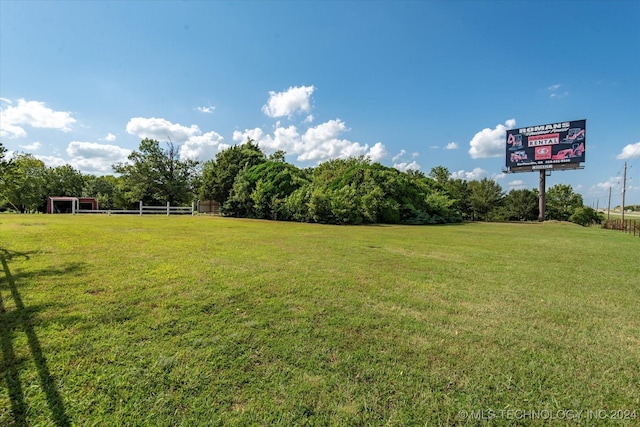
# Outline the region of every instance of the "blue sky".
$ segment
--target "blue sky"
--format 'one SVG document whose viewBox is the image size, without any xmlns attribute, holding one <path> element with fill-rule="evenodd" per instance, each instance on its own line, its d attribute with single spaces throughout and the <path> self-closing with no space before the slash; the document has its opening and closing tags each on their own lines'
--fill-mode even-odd
<svg viewBox="0 0 640 427">
<path fill-rule="evenodd" d="M 640 204 L 640 1 L 317 1 L 260 2 L 130 1 L 0 1 L 0 129 L 2 143 L 12 152 L 31 152 L 51 167 L 68 163 L 85 173 L 110 174 L 112 164 L 124 160 L 145 136 L 180 144 L 182 156 L 206 161 L 226 147 L 253 138 L 269 153 L 281 148 L 287 152 L 287 162 L 309 167 L 331 158 L 362 154 L 402 170 L 413 168 L 428 173 L 434 166 L 445 166 L 457 177 L 468 179 L 493 178 L 505 189 L 538 187 L 538 173 L 503 174 L 506 129 L 581 119 L 587 119 L 586 169 L 552 173 L 546 184 L 569 184 L 584 197 L 586 204 L 605 208 L 610 185 L 613 206 L 620 204 L 623 164 L 628 163 L 626 204 Z"/>
</svg>

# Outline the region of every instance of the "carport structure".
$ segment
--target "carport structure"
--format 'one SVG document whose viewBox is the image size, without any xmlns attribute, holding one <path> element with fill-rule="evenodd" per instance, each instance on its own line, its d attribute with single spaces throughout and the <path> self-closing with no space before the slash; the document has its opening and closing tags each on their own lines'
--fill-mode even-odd
<svg viewBox="0 0 640 427">
<path fill-rule="evenodd" d="M 74 214 L 79 211 L 91 210 L 98 210 L 98 202 L 96 198 L 86 197 L 49 197 L 47 203 L 47 213 L 51 214 L 54 213 L 69 213 Z"/>
</svg>

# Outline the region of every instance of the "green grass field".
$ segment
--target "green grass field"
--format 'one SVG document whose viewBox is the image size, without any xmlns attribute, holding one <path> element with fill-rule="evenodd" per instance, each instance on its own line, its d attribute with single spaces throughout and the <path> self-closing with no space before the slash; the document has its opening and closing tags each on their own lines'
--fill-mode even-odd
<svg viewBox="0 0 640 427">
<path fill-rule="evenodd" d="M 640 424 L 640 241 L 627 234 L 563 223 L 499 224 L 478 223 L 446 226 L 333 226 L 242 220 L 212 217 L 0 215 L 0 343 L 3 351 L 0 378 L 0 425 L 108 425 L 112 426 L 281 425 L 634 425 Z"/>
</svg>

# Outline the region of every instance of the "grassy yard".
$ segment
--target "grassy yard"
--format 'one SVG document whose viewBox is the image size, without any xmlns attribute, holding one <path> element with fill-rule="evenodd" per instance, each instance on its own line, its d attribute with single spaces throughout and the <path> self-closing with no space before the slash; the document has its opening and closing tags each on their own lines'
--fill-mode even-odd
<svg viewBox="0 0 640 427">
<path fill-rule="evenodd" d="M 217 217 L 0 215 L 0 343 L 3 351 L 0 378 L 0 425 L 114 425 L 186 426 L 205 425 L 555 425 L 636 425 L 640 423 L 640 242 L 627 234 L 560 223 L 345 227 L 229 219 Z"/>
</svg>

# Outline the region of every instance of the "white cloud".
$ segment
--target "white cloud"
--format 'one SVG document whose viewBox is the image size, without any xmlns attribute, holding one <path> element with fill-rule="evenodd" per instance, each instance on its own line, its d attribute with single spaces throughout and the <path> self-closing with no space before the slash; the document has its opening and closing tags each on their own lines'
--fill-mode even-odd
<svg viewBox="0 0 640 427">
<path fill-rule="evenodd" d="M 555 84 L 548 87 L 547 88 L 548 91 L 553 92 L 550 94 L 550 98 L 560 98 L 565 97 L 570 93 L 567 91 L 563 91 L 562 93 L 558 93 L 558 90 L 563 86 L 560 84 Z"/>
<path fill-rule="evenodd" d="M 21 138 L 26 137 L 27 133 L 24 129 L 18 126 L 9 123 L 0 116 L 0 137 L 17 138 Z"/>
<path fill-rule="evenodd" d="M 116 163 L 126 162 L 131 150 L 114 145 L 90 142 L 72 141 L 67 145 L 66 152 L 71 158 L 70 162 L 65 160 L 63 164 L 69 164 L 78 169 L 86 173 L 103 174 L 108 174 L 113 172 L 112 165 Z M 50 166 L 45 159 L 42 160 Z M 54 159 L 49 160 L 54 162 Z"/>
<path fill-rule="evenodd" d="M 200 135 L 201 131 L 197 125 L 192 125 L 188 127 L 173 123 L 163 118 L 151 118 L 133 117 L 126 126 L 126 129 L 129 134 L 135 135 L 141 138 L 150 138 L 161 141 L 169 139 L 173 142 L 181 143 L 186 141 L 192 136 Z"/>
<path fill-rule="evenodd" d="M 24 129 L 20 127 L 7 122 L 0 116 L 0 137 L 17 138 L 21 138 L 26 137 L 27 133 Z"/>
<path fill-rule="evenodd" d="M 71 125 L 77 121 L 72 117 L 70 112 L 59 111 L 55 111 L 45 106 L 45 102 L 33 101 L 27 101 L 19 98 L 17 106 L 13 106 L 11 101 L 7 99 L 3 99 L 4 102 L 9 104 L 10 106 L 0 110 L 0 136 L 11 138 L 16 138 L 25 137 L 27 134 L 23 126 L 30 126 L 34 128 L 39 128 L 58 129 L 67 132 L 71 131 Z"/>
<path fill-rule="evenodd" d="M 445 147 L 446 150 L 454 150 L 459 148 L 459 146 L 457 142 L 449 142 Z"/>
<path fill-rule="evenodd" d="M 607 181 L 599 183 L 596 184 L 596 187 L 607 190 L 611 187 L 615 187 L 620 186 L 621 182 L 621 177 L 617 176 L 619 177 L 610 177 Z"/>
<path fill-rule="evenodd" d="M 274 130 L 273 138 L 267 134 L 260 140 L 266 147 L 276 150 L 283 150 L 292 154 L 300 154 L 304 148 L 301 142 L 301 138 L 295 126 L 291 126 L 287 127 L 279 127 Z"/>
<path fill-rule="evenodd" d="M 381 143 L 377 143 L 373 149 L 369 149 L 369 145 L 350 141 L 346 139 L 339 139 L 340 135 L 348 130 L 345 124 L 339 119 L 331 120 L 309 129 L 302 135 L 302 139 L 297 153 L 299 161 L 322 161 L 334 158 L 345 158 L 364 155 L 379 160 L 380 153 L 384 151 L 384 147 Z"/>
<path fill-rule="evenodd" d="M 33 151 L 37 151 L 42 145 L 41 143 L 36 141 L 34 143 L 26 145 L 20 145 L 20 147 L 26 149 L 24 150 Z"/>
<path fill-rule="evenodd" d="M 35 155 L 36 158 L 44 162 L 46 166 L 54 168 L 60 166 L 69 165 L 85 174 L 105 175 L 113 173 L 112 164 L 121 161 L 126 161 L 126 155 L 122 158 L 118 158 L 111 155 L 112 158 L 90 157 L 74 157 L 70 159 L 67 159 L 53 155 Z M 78 143 L 81 144 L 94 144 L 92 143 Z M 69 146 L 66 151 L 69 152 Z M 89 155 L 89 153 L 85 153 L 85 155 Z"/>
<path fill-rule="evenodd" d="M 410 162 L 404 162 L 394 163 L 393 167 L 403 172 L 405 172 L 409 170 L 420 170 L 421 167 L 417 162 L 414 161 Z"/>
<path fill-rule="evenodd" d="M 624 147 L 621 153 L 616 156 L 616 159 L 629 159 L 637 157 L 640 157 L 640 142 L 638 142 L 634 144 L 629 144 Z"/>
<path fill-rule="evenodd" d="M 476 133 L 470 142 L 470 146 L 469 153 L 473 159 L 480 158 L 497 157 L 504 156 L 506 131 L 513 128 L 516 123 L 516 119 L 508 119 L 503 126 L 503 124 L 498 124 L 494 129 L 486 128 Z"/>
<path fill-rule="evenodd" d="M 406 154 L 407 154 L 406 150 L 402 149 L 399 153 L 392 158 L 393 166 L 394 168 L 404 172 L 408 170 L 420 170 L 421 166 L 415 161 L 410 161 L 405 159 Z M 414 159 L 418 157 L 420 153 L 414 152 L 410 157 Z"/>
<path fill-rule="evenodd" d="M 194 124 L 188 127 L 177 123 L 173 123 L 163 118 L 147 118 L 137 117 L 131 119 L 126 127 L 127 132 L 142 138 L 152 138 L 156 140 L 169 140 L 174 143 L 180 144 L 180 158 L 204 161 L 214 158 L 218 152 L 229 147 L 229 145 L 224 143 L 224 138 L 216 132 L 213 131 L 202 134 L 198 126 Z M 208 112 L 199 109 L 204 107 L 198 107 L 199 111 Z"/>
<path fill-rule="evenodd" d="M 238 131 L 234 131 L 232 138 L 236 143 L 241 144 L 245 142 L 250 139 L 259 145 L 265 145 L 263 141 L 272 141 L 272 138 L 264 133 L 264 131 L 260 128 L 256 128 L 252 129 L 247 129 L 243 132 Z"/>
<path fill-rule="evenodd" d="M 300 141 L 301 137 L 298 132 L 296 126 L 280 127 L 278 122 L 275 128 L 273 136 L 265 133 L 262 129 L 258 128 L 251 129 L 247 129 L 243 132 L 238 131 L 234 131 L 233 136 L 233 140 L 240 145 L 250 139 L 257 144 L 268 151 L 274 152 L 281 149 L 289 154 L 296 154 L 301 145 Z"/>
<path fill-rule="evenodd" d="M 66 165 L 71 163 L 71 162 L 62 158 L 56 156 L 38 155 L 33 156 L 42 161 L 48 167 L 54 168 L 57 167 Z M 77 169 L 77 165 L 71 165 Z"/>
<path fill-rule="evenodd" d="M 385 147 L 381 142 L 377 142 L 369 151 L 367 155 L 373 162 L 378 162 L 384 158 L 387 157 L 388 153 Z"/>
<path fill-rule="evenodd" d="M 122 158 L 126 158 L 131 152 L 131 150 L 114 145 L 96 143 L 90 142 L 72 141 L 67 146 L 66 151 L 68 155 L 74 158 L 99 158 L 108 159 L 116 161 Z"/>
<path fill-rule="evenodd" d="M 460 179 L 468 181 L 479 180 L 487 176 L 487 172 L 478 166 L 469 172 L 462 170 L 451 173 L 452 179 Z"/>
<path fill-rule="evenodd" d="M 406 150 L 402 149 L 397 155 L 392 158 L 392 162 L 394 162 L 394 163 L 401 159 L 406 153 Z"/>
<path fill-rule="evenodd" d="M 115 140 L 116 138 L 116 136 L 114 134 L 110 133 L 109 132 L 105 138 L 105 140 L 111 142 Z"/>
<path fill-rule="evenodd" d="M 298 112 L 309 112 L 311 108 L 310 102 L 310 98 L 315 88 L 314 86 L 302 86 L 298 87 L 290 87 L 287 91 L 279 92 L 269 91 L 270 96 L 268 102 L 262 107 L 262 111 L 269 117 L 289 117 Z"/>
<path fill-rule="evenodd" d="M 228 146 L 223 143 L 224 139 L 221 135 L 213 131 L 204 134 L 190 137 L 180 148 L 180 158 L 202 161 L 213 159 L 217 153 Z"/>
<path fill-rule="evenodd" d="M 513 180 L 507 184 L 510 190 L 516 190 L 525 189 L 526 187 L 525 182 L 522 180 Z"/>
<path fill-rule="evenodd" d="M 206 106 L 202 106 L 196 107 L 196 110 L 202 113 L 208 114 L 212 114 L 215 110 L 215 107 L 210 105 Z"/>
<path fill-rule="evenodd" d="M 339 138 L 343 133 L 348 131 L 348 127 L 339 119 L 326 122 L 314 127 L 308 128 L 302 135 L 295 125 L 284 127 L 278 123 L 272 135 L 266 134 L 261 128 L 248 129 L 243 132 L 235 131 L 233 135 L 233 140 L 238 143 L 244 143 L 249 137 L 260 146 L 269 150 L 282 150 L 289 154 L 296 155 L 298 161 L 313 161 L 320 162 L 335 158 L 345 158 L 353 156 L 368 156 L 372 161 L 376 162 L 387 156 L 386 147 L 379 141 L 371 147 L 367 144 L 362 144 Z"/>
</svg>

